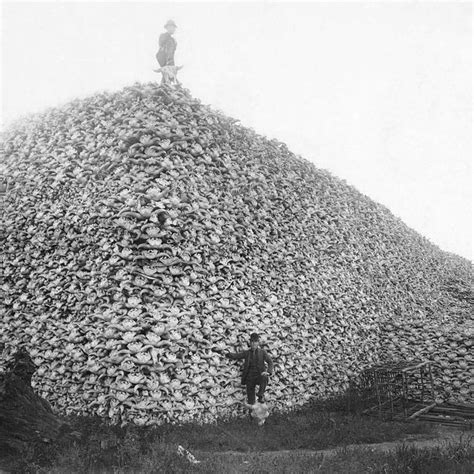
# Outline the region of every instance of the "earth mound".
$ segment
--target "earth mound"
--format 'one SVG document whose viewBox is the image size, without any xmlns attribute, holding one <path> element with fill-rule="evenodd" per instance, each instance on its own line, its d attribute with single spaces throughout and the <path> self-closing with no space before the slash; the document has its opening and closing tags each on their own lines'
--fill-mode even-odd
<svg viewBox="0 0 474 474">
<path fill-rule="evenodd" d="M 48 402 L 37 395 L 31 387 L 31 378 L 35 370 L 35 366 L 26 351 L 20 349 L 13 356 L 8 365 L 4 374 L 0 373 L 0 457 L 19 457 L 27 446 L 33 443 L 48 443 L 62 436 L 69 436 L 72 432 L 67 424 L 55 416 L 51 407 Z"/>
<path fill-rule="evenodd" d="M 4 206 L 3 316 L 0 322 L 0 340 L 9 346 L 24 345 L 39 368 L 33 379 L 36 387 L 62 414 L 92 414 L 142 425 L 191 420 L 207 421 L 233 414 L 243 394 L 238 384 L 238 367 L 229 363 L 221 353 L 245 346 L 249 332 L 258 331 L 277 366 L 269 388 L 274 408 L 285 410 L 315 397 L 326 397 L 346 389 L 349 378 L 368 365 L 389 359 L 429 358 L 435 365 L 435 379 L 440 398 L 472 399 L 474 387 L 467 368 L 472 367 L 472 264 L 466 260 L 440 250 L 384 208 L 334 176 L 290 152 L 283 143 L 267 139 L 194 99 L 186 89 L 148 84 L 135 84 L 116 93 L 101 93 L 17 122 L 3 134 L 2 166 L 8 183 Z"/>
</svg>

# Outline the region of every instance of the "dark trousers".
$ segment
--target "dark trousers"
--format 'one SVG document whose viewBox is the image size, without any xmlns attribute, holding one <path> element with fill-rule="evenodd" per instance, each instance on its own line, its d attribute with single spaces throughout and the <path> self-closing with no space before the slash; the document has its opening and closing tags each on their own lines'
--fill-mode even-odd
<svg viewBox="0 0 474 474">
<path fill-rule="evenodd" d="M 247 402 L 252 405 L 255 403 L 255 393 L 256 385 L 259 385 L 259 389 L 257 394 L 258 398 L 263 397 L 266 387 L 268 383 L 268 375 L 248 375 L 246 382 L 247 398 Z"/>
<path fill-rule="evenodd" d="M 156 54 L 156 58 L 160 66 L 160 67 L 169 66 L 173 66 L 175 65 L 174 61 L 174 57 L 169 57 L 164 50 L 160 49 Z"/>
</svg>

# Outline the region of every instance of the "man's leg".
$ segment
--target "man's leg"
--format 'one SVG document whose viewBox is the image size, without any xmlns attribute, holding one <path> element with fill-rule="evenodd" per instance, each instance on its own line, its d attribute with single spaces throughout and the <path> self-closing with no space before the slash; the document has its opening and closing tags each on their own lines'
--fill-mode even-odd
<svg viewBox="0 0 474 474">
<path fill-rule="evenodd" d="M 247 395 L 247 400 L 248 404 L 253 405 L 255 402 L 255 390 L 257 383 L 258 379 L 256 378 L 249 378 L 246 383 Z"/>
<path fill-rule="evenodd" d="M 264 400 L 264 393 L 266 388 L 268 384 L 268 376 L 266 375 L 261 375 L 258 380 L 259 390 L 257 395 L 258 397 L 259 402 L 263 402 Z"/>
<path fill-rule="evenodd" d="M 166 64 L 166 57 L 165 59 L 164 54 L 161 50 L 157 52 L 156 57 L 156 58 L 158 62 L 160 67 L 164 67 Z"/>
</svg>

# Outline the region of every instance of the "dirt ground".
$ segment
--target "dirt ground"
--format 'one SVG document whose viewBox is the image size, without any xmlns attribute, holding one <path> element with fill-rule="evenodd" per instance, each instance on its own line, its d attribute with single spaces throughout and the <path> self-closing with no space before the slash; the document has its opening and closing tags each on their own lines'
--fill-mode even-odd
<svg viewBox="0 0 474 474">
<path fill-rule="evenodd" d="M 432 436 L 422 435 L 411 435 L 402 440 L 390 442 L 366 444 L 352 444 L 330 449 L 318 450 L 307 450 L 309 449 L 295 450 L 263 451 L 258 452 L 254 451 L 241 452 L 231 451 L 217 452 L 195 451 L 194 456 L 204 464 L 208 461 L 212 460 L 214 462 L 219 461 L 220 464 L 232 466 L 233 468 L 240 467 L 237 472 L 248 472 L 257 457 L 260 464 L 263 460 L 270 465 L 278 465 L 279 461 L 287 460 L 288 457 L 294 458 L 298 457 L 299 460 L 306 459 L 307 464 L 312 464 L 316 468 L 321 468 L 326 460 L 331 457 L 336 456 L 341 452 L 341 449 L 348 450 L 352 449 L 385 452 L 392 451 L 403 445 L 419 448 L 427 448 L 439 446 L 445 446 L 451 443 L 457 443 L 461 438 L 467 445 L 474 449 L 474 431 L 464 431 L 456 429 L 444 427 L 439 427 Z"/>
</svg>

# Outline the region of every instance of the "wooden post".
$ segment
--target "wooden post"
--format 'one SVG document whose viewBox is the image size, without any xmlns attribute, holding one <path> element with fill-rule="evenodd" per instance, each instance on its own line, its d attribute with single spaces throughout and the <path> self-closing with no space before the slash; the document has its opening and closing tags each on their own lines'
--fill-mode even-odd
<svg viewBox="0 0 474 474">
<path fill-rule="evenodd" d="M 394 410 L 394 400 L 393 393 L 395 385 L 394 381 L 392 379 L 390 382 L 389 389 L 389 393 L 391 409 L 391 418 L 393 419 L 395 413 Z"/>
<path fill-rule="evenodd" d="M 437 403 L 435 402 L 417 411 L 411 415 L 408 419 L 413 419 L 422 414 L 427 412 L 437 405 Z"/>
<path fill-rule="evenodd" d="M 377 369 L 374 369 L 374 377 L 376 390 L 378 403 L 379 407 L 379 417 L 382 418 L 382 404 L 380 394 L 379 380 L 378 373 Z"/>
<path fill-rule="evenodd" d="M 432 364 L 428 363 L 428 369 L 430 381 L 431 387 L 431 392 L 432 400 L 434 401 L 436 397 L 435 398 L 434 385 L 432 373 L 431 365 Z"/>
<path fill-rule="evenodd" d="M 402 387 L 403 395 L 402 397 L 403 401 L 402 401 L 405 417 L 407 417 L 407 385 L 406 374 L 403 370 L 402 375 Z"/>
<path fill-rule="evenodd" d="M 424 400 L 424 374 L 425 366 L 421 366 L 420 369 L 421 388 L 421 401 L 423 404 Z"/>
</svg>

